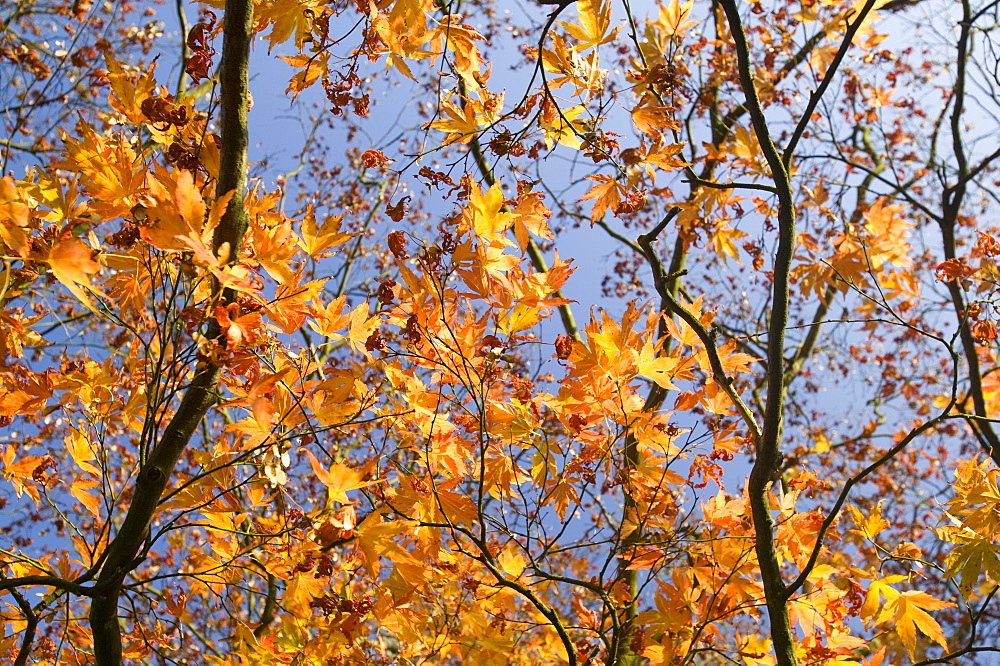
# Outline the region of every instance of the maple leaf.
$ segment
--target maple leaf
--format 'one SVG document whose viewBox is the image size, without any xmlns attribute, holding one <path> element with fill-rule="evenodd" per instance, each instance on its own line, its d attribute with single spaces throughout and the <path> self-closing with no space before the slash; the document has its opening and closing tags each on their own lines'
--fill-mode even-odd
<svg viewBox="0 0 1000 666">
<path fill-rule="evenodd" d="M 592 224 L 601 219 L 609 208 L 613 210 L 620 204 L 624 190 L 623 186 L 610 176 L 601 175 L 587 176 L 587 179 L 597 183 L 582 197 L 577 201 L 595 200 L 590 217 Z"/>
<path fill-rule="evenodd" d="M 291 56 L 278 56 L 279 59 L 300 70 L 289 81 L 286 93 L 291 93 L 293 100 L 304 90 L 311 86 L 327 73 L 329 56 L 328 52 L 319 54 L 298 54 Z"/>
<path fill-rule="evenodd" d="M 340 463 L 335 463 L 328 469 L 323 467 L 311 452 L 305 450 L 315 475 L 326 487 L 331 501 L 345 504 L 350 501 L 346 493 L 350 491 L 371 486 L 383 482 L 379 479 L 365 480 L 368 472 L 358 471 Z"/>
<path fill-rule="evenodd" d="M 349 341 L 352 347 L 357 351 L 363 351 L 367 354 L 366 344 L 371 335 L 376 331 L 381 321 L 380 315 L 368 316 L 368 303 L 364 301 L 350 313 L 350 321 L 348 334 L 346 337 Z"/>
<path fill-rule="evenodd" d="M 146 186 L 149 175 L 147 168 L 135 165 L 141 163 L 130 143 L 103 136 L 82 121 L 76 138 L 63 131 L 61 135 L 65 148 L 63 159 L 55 165 L 77 174 L 80 181 L 91 198 L 87 209 L 102 219 L 110 219 L 114 217 L 131 217 L 131 211 L 137 202 L 135 198 Z"/>
<path fill-rule="evenodd" d="M 409 554 L 394 539 L 404 534 L 409 533 L 416 527 L 416 521 L 409 521 L 397 519 L 392 520 L 387 518 L 382 512 L 373 511 L 358 525 L 355 531 L 361 562 L 373 580 L 377 579 L 380 569 L 380 561 L 382 556 L 391 557 L 394 561 L 403 562 L 410 560 Z"/>
<path fill-rule="evenodd" d="M 880 599 L 884 597 L 888 600 L 895 599 L 900 594 L 892 585 L 907 579 L 907 575 L 899 574 L 891 574 L 881 578 L 875 578 L 862 571 L 854 569 L 853 574 L 872 579 L 870 583 L 862 606 L 859 615 L 864 621 L 874 617 L 879 608 Z"/>
<path fill-rule="evenodd" d="M 693 0 L 687 0 L 683 4 L 678 0 L 670 0 L 670 2 L 658 4 L 659 12 L 657 19 L 657 23 L 661 25 L 666 29 L 668 33 L 674 35 L 676 39 L 685 32 L 690 27 L 695 25 L 699 22 L 692 20 L 688 20 L 693 6 Z"/>
<path fill-rule="evenodd" d="M 89 277 L 99 272 L 100 268 L 99 264 L 93 260 L 93 252 L 83 241 L 73 237 L 56 242 L 52 247 L 46 260 L 54 276 L 82 303 L 90 310 L 96 313 L 95 309 L 90 297 L 91 293 L 101 295 L 92 285 Z"/>
<path fill-rule="evenodd" d="M 553 214 L 542 201 L 542 195 L 534 192 L 527 192 L 519 199 L 512 213 L 513 217 L 513 231 L 518 244 L 522 252 L 527 248 L 531 234 L 547 240 L 554 240 L 554 236 L 548 224 L 548 219 Z"/>
<path fill-rule="evenodd" d="M 240 313 L 240 306 L 236 303 L 232 303 L 225 307 L 220 303 L 215 306 L 215 316 L 222 333 L 225 337 L 227 349 L 232 350 L 240 346 L 249 346 L 254 344 L 263 333 L 263 319 L 259 312 Z"/>
<path fill-rule="evenodd" d="M 947 641 L 939 623 L 928 614 L 926 610 L 937 610 L 955 606 L 954 603 L 941 601 L 923 591 L 905 591 L 886 603 L 876 620 L 876 624 L 892 620 L 894 627 L 910 657 L 914 659 L 916 644 L 916 634 L 917 630 L 942 647 L 947 649 Z"/>
<path fill-rule="evenodd" d="M 518 302 L 513 309 L 500 312 L 496 316 L 496 329 L 508 337 L 533 326 L 541 320 L 545 315 L 537 306 L 529 305 L 523 302 Z"/>
<path fill-rule="evenodd" d="M 1000 580 L 1000 546 L 988 538 L 983 538 L 971 530 L 965 530 L 964 538 L 966 542 L 955 547 L 948 555 L 946 559 L 946 575 L 950 578 L 959 578 L 958 584 L 960 590 L 965 598 L 970 598 L 974 586 L 978 584 L 983 574 L 987 575 L 995 582 Z M 942 538 L 948 533 L 939 528 L 938 533 Z M 949 536 L 948 541 L 958 541 L 957 537 Z"/>
<path fill-rule="evenodd" d="M 503 94 L 493 94 L 481 87 L 477 99 L 469 97 L 460 97 L 461 105 L 456 104 L 450 100 L 440 102 L 439 111 L 444 116 L 427 123 L 427 127 L 449 133 L 444 142 L 445 146 L 454 142 L 469 143 L 484 128 L 498 122 L 503 106 Z"/>
<path fill-rule="evenodd" d="M 866 515 L 852 505 L 848 505 L 848 509 L 860 529 L 851 531 L 860 535 L 870 540 L 886 529 L 890 527 L 890 523 L 882 517 L 882 511 L 883 501 L 879 501 L 874 508 Z"/>
<path fill-rule="evenodd" d="M 89 474 L 78 474 L 70 486 L 70 492 L 72 496 L 79 500 L 88 512 L 95 517 L 100 516 L 100 511 L 102 502 L 99 496 L 88 491 L 101 485 L 101 481 Z"/>
<path fill-rule="evenodd" d="M 194 250 L 198 253 L 197 259 L 202 265 L 216 266 L 222 263 L 212 249 L 212 230 L 226 210 L 231 193 L 217 199 L 213 205 L 210 215 L 198 185 L 191 171 L 182 170 L 174 172 L 162 172 L 157 173 L 155 194 L 146 211 L 152 223 L 140 227 L 140 234 L 143 239 L 161 250 L 172 251 Z"/>
<path fill-rule="evenodd" d="M 28 238 L 28 229 L 30 225 L 30 209 L 22 200 L 13 178 L 7 176 L 0 179 L 0 238 L 13 253 L 21 257 L 26 257 L 29 252 L 30 244 Z"/>
<path fill-rule="evenodd" d="M 673 119 L 674 108 L 665 106 L 644 104 L 635 107 L 631 112 L 632 121 L 635 127 L 640 133 L 658 135 L 665 130 L 676 128 L 676 123 Z M 684 166 L 684 162 L 676 161 L 680 166 Z"/>
<path fill-rule="evenodd" d="M 288 374 L 289 368 L 285 368 L 278 372 L 265 374 L 252 383 L 247 392 L 247 399 L 254 419 L 261 432 L 268 432 L 271 428 L 275 418 L 275 408 L 271 395 L 285 379 Z"/>
<path fill-rule="evenodd" d="M 638 374 L 648 378 L 652 380 L 663 389 L 676 391 L 680 390 L 671 382 L 678 367 L 684 364 L 685 360 L 666 357 L 658 355 L 651 344 L 646 344 L 641 348 L 638 358 Z"/>
<path fill-rule="evenodd" d="M 154 73 L 155 65 L 148 68 L 142 76 L 135 76 L 127 72 L 119 61 L 113 57 L 110 51 L 106 51 L 104 57 L 108 70 L 108 79 L 110 90 L 108 98 L 111 106 L 124 115 L 135 124 L 143 123 L 147 120 L 141 106 L 145 99 L 155 94 L 156 84 Z"/>
<path fill-rule="evenodd" d="M 437 45 L 433 50 L 437 53 L 442 53 L 447 49 L 451 54 L 455 70 L 465 81 L 467 86 L 474 88 L 478 87 L 489 76 L 480 76 L 484 62 L 478 45 L 478 41 L 486 41 L 485 37 L 469 24 L 459 22 L 460 15 L 451 14 L 446 16 L 434 31 L 431 43 Z"/>
<path fill-rule="evenodd" d="M 512 544 L 502 550 L 497 557 L 497 562 L 501 570 L 515 580 L 518 579 L 527 567 L 527 562 L 523 555 L 516 546 Z"/>
<path fill-rule="evenodd" d="M 310 0 L 297 0 L 293 2 L 263 2 L 256 11 L 256 21 L 260 27 L 271 25 L 271 31 L 263 38 L 269 42 L 268 53 L 272 51 L 274 47 L 287 41 L 294 35 L 294 41 L 296 48 L 301 49 L 310 33 L 315 18 L 324 16 L 324 10 L 321 3 Z"/>
<path fill-rule="evenodd" d="M 96 459 L 96 452 L 93 444 L 85 434 L 78 430 L 74 429 L 64 438 L 64 442 L 74 461 L 82 471 L 99 477 L 101 473 L 99 468 L 92 464 Z"/>
<path fill-rule="evenodd" d="M 887 200 L 883 197 L 877 200 L 863 215 L 865 222 L 864 227 L 870 236 L 868 255 L 874 270 L 879 270 L 885 263 L 901 267 L 908 267 L 912 265 L 909 255 L 911 247 L 907 241 L 909 230 L 917 226 L 899 214 L 906 208 L 902 205 L 888 205 Z"/>
<path fill-rule="evenodd" d="M 264 307 L 271 322 L 285 333 L 293 333 L 302 328 L 308 318 L 313 312 L 313 308 L 310 302 L 317 297 L 324 284 L 325 280 L 317 280 L 298 286 L 297 278 L 286 284 L 280 285 L 273 300 Z"/>
<path fill-rule="evenodd" d="M 734 259 L 739 263 L 743 263 L 739 260 L 739 256 L 738 248 L 734 241 L 738 240 L 747 236 L 745 232 L 722 225 L 710 232 L 709 236 L 713 248 L 716 253 L 725 260 L 727 256 Z"/>
<path fill-rule="evenodd" d="M 580 50 L 599 46 L 613 41 L 623 26 L 610 29 L 611 17 L 611 8 L 609 0 L 576 0 L 575 5 L 578 12 L 579 23 L 559 22 L 567 31 L 571 35 L 581 43 L 573 47 Z"/>
<path fill-rule="evenodd" d="M 513 223 L 514 215 L 504 210 L 505 200 L 499 183 L 495 183 L 484 193 L 477 184 L 473 183 L 470 190 L 467 207 L 462 212 L 461 224 L 465 228 L 470 230 L 487 244 L 513 245 L 512 241 L 507 239 L 503 236 Z"/>
<path fill-rule="evenodd" d="M 317 259 L 331 256 L 330 250 L 360 235 L 360 232 L 341 232 L 343 215 L 329 216 L 317 227 L 314 208 L 310 205 L 307 209 L 300 226 L 300 237 L 297 244 L 311 257 Z"/>
<path fill-rule="evenodd" d="M 560 144 L 572 149 L 579 149 L 582 144 L 580 137 L 587 130 L 589 119 L 580 117 L 587 111 L 585 107 L 579 105 L 568 108 L 560 108 L 550 100 L 545 100 L 539 120 L 539 124 L 544 133 L 546 145 L 551 148 L 555 144 Z"/>
</svg>

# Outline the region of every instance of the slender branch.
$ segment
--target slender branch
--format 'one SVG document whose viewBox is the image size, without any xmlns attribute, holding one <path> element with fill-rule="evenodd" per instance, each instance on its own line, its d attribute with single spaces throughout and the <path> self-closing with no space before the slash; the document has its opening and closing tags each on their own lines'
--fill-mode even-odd
<svg viewBox="0 0 1000 666">
<path fill-rule="evenodd" d="M 184 0 L 175 0 L 175 8 L 180 29 L 181 45 L 181 60 L 176 88 L 176 94 L 180 95 L 184 90 L 187 79 L 186 65 L 191 53 L 187 42 L 189 30 L 188 22 L 184 8 Z"/>
<path fill-rule="evenodd" d="M 0 581 L 0 591 L 6 591 L 21 587 L 32 586 L 44 586 L 66 591 L 82 596 L 92 596 L 94 592 L 93 588 L 89 588 L 72 581 L 67 580 L 53 576 L 43 575 L 31 575 L 14 578 L 5 578 Z"/>
<path fill-rule="evenodd" d="M 25 623 L 24 632 L 20 647 L 14 662 L 14 666 L 27 666 L 35 636 L 39 620 L 38 616 L 33 610 L 30 605 L 18 589 L 11 589 L 10 592 L 14 598 L 25 619 Z"/>
<path fill-rule="evenodd" d="M 713 334 L 707 329 L 695 315 L 678 301 L 669 286 L 669 282 L 679 277 L 665 272 L 652 244 L 656 237 L 650 234 L 642 234 L 637 240 L 637 244 L 643 248 L 645 257 L 653 269 L 654 286 L 670 312 L 679 317 L 692 328 L 703 344 L 712 370 L 713 378 L 731 400 L 750 432 L 755 442 L 760 441 L 762 432 L 752 412 L 735 389 L 731 378 L 726 375 Z"/>
<path fill-rule="evenodd" d="M 972 10 L 969 0 L 962 0 L 963 15 L 957 47 L 956 62 L 956 78 L 951 101 L 952 111 L 949 120 L 954 158 L 957 170 L 956 182 L 945 189 L 942 195 L 942 214 L 939 220 L 945 259 L 955 259 L 957 246 L 956 231 L 971 175 L 963 142 L 963 120 L 966 89 L 966 72 L 972 35 Z M 989 417 L 984 393 L 977 344 L 972 332 L 966 312 L 965 296 L 958 282 L 954 280 L 947 282 L 947 287 L 957 319 L 961 344 L 968 368 L 970 390 L 975 414 L 981 417 Z M 980 441 L 982 448 L 1000 465 L 1000 437 L 989 420 L 969 420 L 969 425 Z"/>
<path fill-rule="evenodd" d="M 149 533 L 150 525 L 162 495 L 180 457 L 203 418 L 217 400 L 217 387 L 223 371 L 208 361 L 200 361 L 176 411 L 137 476 L 132 501 L 122 525 L 108 548 L 97 582 L 98 593 L 91 606 L 90 621 L 94 639 L 95 663 L 99 666 L 120 666 L 122 662 L 122 637 L 118 614 L 118 602 L 125 576 L 141 562 L 140 550 Z M 213 245 L 217 252 L 227 247 L 230 263 L 237 260 L 249 222 L 242 202 L 245 188 L 248 139 L 247 118 L 248 62 L 252 31 L 253 0 L 226 0 L 223 55 L 220 68 L 221 94 L 221 135 L 222 141 L 217 196 L 233 192 L 227 209 L 216 229 Z M 227 302 L 233 297 L 216 282 L 213 295 Z M 209 331 L 212 338 L 218 334 L 218 324 L 212 321 Z"/>
<path fill-rule="evenodd" d="M 780 465 L 782 458 L 781 448 L 785 403 L 784 372 L 785 329 L 788 323 L 790 274 L 795 245 L 795 209 L 786 161 L 774 145 L 757 92 L 747 37 L 735 0 L 719 0 L 726 15 L 735 44 L 739 77 L 756 137 L 772 174 L 778 201 L 778 245 L 774 263 L 770 319 L 768 327 L 767 356 L 767 392 L 762 434 L 756 441 L 756 456 L 748 483 L 748 497 L 755 529 L 755 549 L 760 569 L 775 655 L 779 666 L 794 666 L 798 664 L 787 605 L 786 589 L 782 577 L 774 539 L 774 525 L 769 503 L 768 489 Z"/>
<path fill-rule="evenodd" d="M 820 85 L 813 91 L 789 141 L 782 155 L 782 160 L 787 170 L 790 165 L 796 147 L 811 121 L 812 115 L 831 84 L 842 62 L 851 46 L 854 37 L 863 25 L 866 19 L 874 7 L 876 0 L 867 0 L 853 23 L 849 23 L 837 52 L 833 59 L 828 66 Z M 853 10 L 852 9 L 845 18 L 846 21 Z"/>
<path fill-rule="evenodd" d="M 788 599 L 804 585 L 815 566 L 823 546 L 825 535 L 836 521 L 853 487 L 894 457 L 920 435 L 948 418 L 948 413 L 955 404 L 955 399 L 953 395 L 951 401 L 939 415 L 914 428 L 902 439 L 871 464 L 846 482 L 833 506 L 828 512 L 817 533 L 815 544 L 809 558 L 797 577 L 787 585 L 785 592 Z"/>
<path fill-rule="evenodd" d="M 483 151 L 478 134 L 473 134 L 469 145 L 475 161 L 486 183 L 491 187 L 496 183 L 496 179 Z M 578 342 L 582 342 L 582 338 L 571 308 L 567 302 L 557 307 L 564 329 L 569 337 Z M 548 271 L 547 262 L 534 238 L 529 237 L 527 242 L 526 251 L 534 269 L 538 272 L 543 273 Z M 466 98 L 466 88 L 464 80 L 459 76 L 459 90 L 464 106 Z M 564 298 L 562 290 L 558 289 L 551 295 L 557 298 Z M 549 22 L 551 23 L 562 7 L 550 16 Z"/>
</svg>

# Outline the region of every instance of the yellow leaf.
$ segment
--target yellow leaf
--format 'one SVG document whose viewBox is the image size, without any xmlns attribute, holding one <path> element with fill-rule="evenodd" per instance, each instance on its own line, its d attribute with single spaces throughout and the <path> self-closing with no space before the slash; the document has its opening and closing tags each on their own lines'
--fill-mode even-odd
<svg viewBox="0 0 1000 666">
<path fill-rule="evenodd" d="M 381 482 L 379 480 L 367 481 L 362 479 L 362 473 L 340 463 L 336 463 L 329 469 L 324 469 L 312 453 L 306 450 L 313 470 L 319 480 L 327 487 L 329 495 L 331 501 L 342 503 L 351 502 L 345 493 Z"/>
<path fill-rule="evenodd" d="M 524 195 L 518 202 L 513 212 L 514 218 L 513 230 L 519 246 L 523 253 L 527 246 L 531 234 L 547 240 L 555 240 L 548 223 L 551 212 L 541 200 L 541 194 L 531 192 Z"/>
<path fill-rule="evenodd" d="M 342 244 L 355 237 L 359 236 L 361 232 L 341 232 L 342 220 L 344 215 L 329 216 L 317 227 L 314 208 L 309 207 L 302 221 L 300 229 L 301 235 L 298 244 L 313 258 L 323 258 L 331 255 L 327 251 Z"/>
<path fill-rule="evenodd" d="M 101 483 L 99 479 L 96 479 L 83 474 L 77 476 L 70 489 L 71 495 L 81 502 L 88 512 L 95 516 L 100 516 L 100 500 L 98 496 L 88 492 L 88 490 L 97 486 Z"/>
<path fill-rule="evenodd" d="M 501 551 L 497 557 L 497 561 L 502 571 L 506 573 L 512 578 L 516 580 L 522 574 L 526 567 L 526 560 L 518 550 L 516 545 L 509 545 Z"/>
<path fill-rule="evenodd" d="M 710 232 L 710 238 L 714 251 L 725 261 L 727 256 L 736 259 L 737 263 L 743 263 L 739 260 L 738 253 L 738 248 L 734 241 L 747 236 L 746 232 L 726 227 Z"/>
<path fill-rule="evenodd" d="M 543 314 L 538 307 L 519 302 L 515 305 L 513 309 L 500 312 L 497 316 L 497 329 L 505 335 L 509 336 L 531 327 L 543 318 Z"/>
<path fill-rule="evenodd" d="M 611 4 L 606 0 L 577 0 L 576 5 L 580 23 L 559 22 L 567 31 L 571 35 L 580 42 L 574 50 L 582 50 L 602 45 L 614 40 L 622 26 L 611 29 Z"/>
<path fill-rule="evenodd" d="M 192 173 L 186 170 L 181 170 L 178 174 L 176 180 L 176 187 L 174 191 L 174 200 L 178 213 L 189 223 L 191 228 L 197 230 L 201 229 L 205 220 L 206 210 L 205 204 L 201 194 L 195 183 Z"/>
<path fill-rule="evenodd" d="M 646 344 L 641 349 L 638 360 L 638 373 L 643 376 L 653 381 L 663 389 L 678 391 L 678 387 L 673 384 L 672 380 L 677 369 L 685 361 L 657 355 L 652 345 Z"/>
<path fill-rule="evenodd" d="M 83 471 L 99 476 L 101 472 L 91 461 L 96 460 L 96 455 L 93 444 L 85 434 L 77 430 L 72 430 L 71 433 L 64 438 L 64 442 L 74 461 Z"/>
<path fill-rule="evenodd" d="M 697 21 L 691 21 L 685 20 L 689 17 L 693 4 L 693 0 L 687 0 L 683 5 L 677 0 L 672 0 L 668 3 L 660 3 L 657 23 L 662 25 L 668 33 L 675 35 L 675 39 L 684 33 L 687 28 L 697 24 Z"/>
<path fill-rule="evenodd" d="M 393 538 L 409 532 L 416 526 L 415 522 L 397 519 L 393 520 L 386 520 L 383 512 L 373 511 L 358 526 L 356 530 L 357 541 L 363 566 L 367 569 L 372 579 L 377 578 L 380 570 L 380 557 L 384 555 L 392 555 L 395 561 L 404 562 L 411 559 L 408 554 L 401 546 L 394 542 Z"/>
<path fill-rule="evenodd" d="M 321 76 L 327 74 L 329 53 L 317 54 L 299 54 L 292 56 L 278 56 L 279 59 L 283 60 L 292 66 L 301 69 L 290 80 L 285 92 L 292 93 L 293 101 L 301 91 L 309 87 L 319 80 Z"/>
<path fill-rule="evenodd" d="M 908 578 L 904 575 L 900 574 L 893 574 L 880 579 L 873 579 L 866 593 L 866 598 L 858 615 L 864 620 L 874 616 L 879 604 L 880 598 L 885 597 L 888 601 L 896 598 L 901 594 L 890 585 L 900 582 Z"/>
<path fill-rule="evenodd" d="M 882 517 L 882 508 L 883 500 L 877 503 L 874 509 L 865 515 L 859 510 L 853 506 L 848 506 L 849 511 L 860 529 L 850 531 L 858 534 L 868 539 L 874 539 L 874 537 L 889 527 L 890 523 Z"/>
<path fill-rule="evenodd" d="M 1000 547 L 987 538 L 974 538 L 958 546 L 949 553 L 946 562 L 946 575 L 951 578 L 959 577 L 959 588 L 964 596 L 968 599 L 973 588 L 980 580 L 984 572 L 995 582 L 1000 581 Z M 965 530 L 966 534 L 977 535 L 973 530 Z M 938 530 L 939 536 L 943 530 Z"/>
<path fill-rule="evenodd" d="M 513 242 L 503 237 L 513 222 L 514 217 L 511 213 L 503 211 L 505 200 L 498 183 L 494 183 L 487 192 L 483 193 L 477 184 L 473 183 L 469 196 L 469 202 L 462 214 L 462 225 L 488 244 L 499 243 L 503 245 L 513 245 Z"/>
<path fill-rule="evenodd" d="M 446 145 L 454 142 L 467 143 L 482 129 L 496 122 L 503 107 L 503 94 L 494 95 L 483 89 L 479 90 L 479 99 L 463 98 L 461 107 L 450 100 L 442 101 L 440 107 L 441 117 L 429 123 L 428 127 L 449 133 L 444 142 Z"/>
<path fill-rule="evenodd" d="M 918 591 L 907 591 L 886 603 L 875 623 L 885 622 L 891 619 L 910 657 L 914 659 L 917 630 L 944 648 L 948 647 L 940 624 L 929 615 L 925 610 L 937 610 L 956 605 L 952 603 L 941 601 L 924 592 Z"/>
</svg>

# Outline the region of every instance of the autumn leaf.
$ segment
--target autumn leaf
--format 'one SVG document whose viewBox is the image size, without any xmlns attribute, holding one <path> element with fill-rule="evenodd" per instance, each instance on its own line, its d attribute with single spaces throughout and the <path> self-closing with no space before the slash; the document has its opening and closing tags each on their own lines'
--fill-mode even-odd
<svg viewBox="0 0 1000 666">
<path fill-rule="evenodd" d="M 864 601 L 859 614 L 864 621 L 874 617 L 879 608 L 880 599 L 884 597 L 888 600 L 896 599 L 900 594 L 892 585 L 906 580 L 907 576 L 900 574 L 890 574 L 880 578 L 872 578 L 867 590 Z M 854 574 L 864 577 L 871 577 L 864 572 L 854 569 Z"/>
<path fill-rule="evenodd" d="M 285 93 L 291 93 L 293 101 L 303 90 L 308 88 L 318 81 L 327 73 L 329 54 L 309 54 L 298 54 L 291 56 L 277 56 L 282 60 L 299 70 L 289 81 Z"/>
<path fill-rule="evenodd" d="M 22 197 L 13 179 L 9 175 L 0 179 L 0 239 L 15 255 L 24 257 L 28 255 L 30 246 L 28 238 L 28 232 L 30 224 L 30 209 L 21 199 Z"/>
<path fill-rule="evenodd" d="M 671 34 L 676 35 L 682 34 L 691 26 L 697 25 L 697 21 L 690 20 L 690 13 L 693 6 L 693 0 L 686 0 L 683 4 L 678 0 L 671 0 L 668 2 L 659 4 L 659 13 L 657 17 L 657 23 L 665 27 Z"/>
<path fill-rule="evenodd" d="M 615 180 L 609 176 L 595 175 L 586 178 L 595 182 L 589 191 L 577 201 L 594 200 L 594 204 L 590 217 L 592 224 L 601 219 L 609 208 L 613 210 L 620 204 L 624 188 Z"/>
<path fill-rule="evenodd" d="M 547 240 L 554 240 L 553 234 L 549 226 L 548 221 L 552 213 L 542 201 L 541 194 L 531 192 L 523 195 L 518 201 L 513 211 L 513 229 L 516 240 L 522 252 L 526 249 L 531 235 Z"/>
<path fill-rule="evenodd" d="M 461 106 L 449 100 L 442 101 L 439 107 L 439 112 L 444 116 L 428 123 L 428 127 L 449 133 L 444 141 L 445 145 L 456 142 L 463 143 L 468 143 L 478 134 L 480 130 L 496 122 L 503 107 L 503 95 L 493 95 L 487 91 L 481 89 L 479 99 L 463 98 Z"/>
<path fill-rule="evenodd" d="M 448 52 L 454 63 L 455 70 L 465 81 L 467 85 L 474 88 L 479 86 L 489 76 L 481 76 L 484 63 L 478 42 L 487 40 L 471 24 L 458 22 L 459 15 L 453 14 L 445 17 L 439 26 L 434 29 L 431 44 L 435 46 L 432 50 L 438 53 Z"/>
<path fill-rule="evenodd" d="M 96 494 L 89 491 L 101 484 L 100 480 L 89 474 L 79 474 L 70 486 L 70 492 L 72 496 L 79 500 L 88 512 L 95 517 L 99 517 L 101 512 L 101 498 Z"/>
<path fill-rule="evenodd" d="M 737 229 L 729 228 L 724 226 L 710 232 L 710 238 L 713 249 L 718 255 L 724 259 L 728 257 L 735 259 L 738 263 L 742 263 L 739 259 L 739 251 L 735 241 L 736 241 L 749 235 L 744 232 Z"/>
<path fill-rule="evenodd" d="M 46 260 L 54 276 L 82 303 L 90 310 L 97 313 L 90 298 L 91 294 L 101 295 L 91 284 L 90 277 L 99 272 L 100 266 L 93 258 L 94 253 L 83 241 L 75 237 L 71 237 L 57 242 L 53 245 Z"/>
<path fill-rule="evenodd" d="M 879 501 L 872 510 L 868 511 L 867 515 L 853 505 L 848 505 L 847 508 L 851 514 L 859 528 L 851 531 L 860 535 L 869 540 L 873 539 L 881 532 L 890 527 L 889 522 L 882 517 L 882 508 L 883 502 Z"/>
<path fill-rule="evenodd" d="M 313 207 L 308 207 L 300 225 L 300 236 L 297 240 L 300 247 L 311 257 L 317 259 L 330 256 L 330 250 L 361 234 L 358 232 L 341 232 L 342 222 L 344 215 L 328 216 L 318 227 Z"/>
<path fill-rule="evenodd" d="M 520 302 L 515 305 L 513 309 L 503 311 L 497 314 L 496 324 L 499 331 L 506 336 L 510 336 L 527 329 L 535 325 L 543 318 L 544 314 L 539 307 Z"/>
<path fill-rule="evenodd" d="M 471 231 L 486 244 L 513 245 L 511 241 L 503 236 L 512 224 L 514 217 L 510 212 L 505 210 L 505 200 L 499 183 L 494 183 L 486 192 L 482 191 L 477 184 L 473 184 L 469 195 L 467 207 L 463 211 L 461 220 L 463 226 Z"/>
<path fill-rule="evenodd" d="M 686 360 L 666 357 L 656 354 L 652 345 L 646 344 L 641 349 L 638 358 L 638 374 L 654 381 L 657 385 L 666 390 L 677 391 L 678 389 L 673 383 L 674 374 L 678 367 L 685 364 Z"/>
<path fill-rule="evenodd" d="M 64 442 L 74 461 L 80 468 L 84 472 L 97 476 L 101 474 L 100 469 L 93 464 L 96 459 L 96 453 L 94 445 L 90 440 L 83 432 L 74 429 L 64 438 Z"/>
<path fill-rule="evenodd" d="M 370 578 L 377 579 L 381 566 L 381 557 L 386 556 L 394 557 L 398 561 L 407 562 L 410 558 L 408 554 L 397 542 L 398 537 L 411 531 L 415 526 L 414 522 L 397 519 L 385 519 L 383 512 L 372 512 L 357 526 L 356 533 L 359 553 L 362 564 L 369 573 Z"/>
<path fill-rule="evenodd" d="M 599 46 L 614 40 L 622 26 L 611 29 L 611 6 L 609 0 L 577 0 L 576 5 L 579 23 L 567 22 L 559 22 L 579 43 L 575 48 L 582 50 Z"/>
<path fill-rule="evenodd" d="M 381 482 L 380 480 L 364 480 L 365 474 L 340 463 L 335 463 L 328 469 L 323 467 L 311 452 L 305 451 L 315 475 L 326 487 L 331 501 L 345 504 L 350 501 L 346 493 L 352 490 L 368 487 Z"/>
<path fill-rule="evenodd" d="M 527 562 L 525 558 L 515 545 L 510 545 L 502 550 L 497 557 L 497 562 L 501 570 L 515 580 L 518 579 L 527 567 Z"/>
<path fill-rule="evenodd" d="M 640 133 L 645 133 L 657 135 L 666 130 L 672 129 L 675 124 L 673 120 L 673 113 L 674 109 L 657 105 L 640 105 L 632 109 L 631 114 L 632 120 L 635 127 Z"/>
<path fill-rule="evenodd" d="M 946 558 L 946 575 L 953 579 L 958 578 L 958 585 L 964 597 L 968 600 L 985 573 L 993 582 L 1000 581 L 1000 546 L 989 539 L 983 538 L 970 530 L 965 530 L 965 542 L 955 547 Z M 938 533 L 943 539 L 946 533 L 939 528 Z M 955 537 L 950 537 L 945 540 L 956 541 Z"/>
<path fill-rule="evenodd" d="M 911 659 L 915 657 L 917 631 L 926 636 L 943 648 L 948 648 L 947 642 L 940 624 L 925 611 L 954 607 L 954 603 L 941 601 L 923 591 L 906 591 L 886 603 L 875 621 L 877 624 L 891 620 L 899 636 Z"/>
<path fill-rule="evenodd" d="M 301 48 L 310 34 L 314 18 L 322 15 L 323 11 L 319 3 L 307 1 L 305 2 L 271 2 L 263 3 L 257 11 L 256 21 L 263 26 L 270 25 L 272 30 L 263 38 L 269 42 L 268 52 L 272 51 L 276 46 L 292 39 L 297 47 Z"/>
</svg>

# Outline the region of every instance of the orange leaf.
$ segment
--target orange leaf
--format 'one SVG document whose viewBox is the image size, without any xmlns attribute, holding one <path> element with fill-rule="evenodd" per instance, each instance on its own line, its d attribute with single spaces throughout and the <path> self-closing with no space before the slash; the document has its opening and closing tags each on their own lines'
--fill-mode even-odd
<svg viewBox="0 0 1000 666">
<path fill-rule="evenodd" d="M 609 176 L 595 175 L 586 178 L 597 183 L 582 197 L 578 201 L 593 199 L 595 203 L 590 216 L 592 224 L 601 219 L 610 207 L 613 211 L 621 201 L 623 187 Z"/>
<path fill-rule="evenodd" d="M 97 313 L 90 299 L 88 291 L 100 294 L 92 286 L 90 282 L 90 276 L 97 273 L 100 268 L 99 264 L 93 260 L 91 249 L 80 239 L 73 237 L 58 242 L 51 248 L 47 261 L 54 276 L 61 283 L 89 309 Z"/>
<path fill-rule="evenodd" d="M 330 500 L 341 503 L 350 503 L 347 492 L 380 483 L 378 479 L 369 481 L 363 480 L 363 473 L 353 469 L 341 463 L 334 463 L 329 469 L 325 469 L 312 453 L 306 450 L 312 468 L 318 479 L 327 487 Z"/>
</svg>

